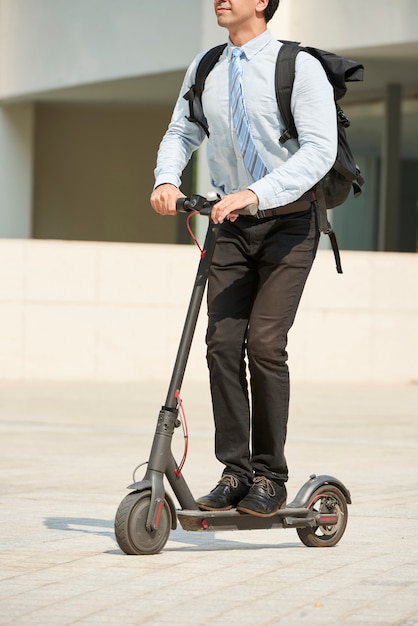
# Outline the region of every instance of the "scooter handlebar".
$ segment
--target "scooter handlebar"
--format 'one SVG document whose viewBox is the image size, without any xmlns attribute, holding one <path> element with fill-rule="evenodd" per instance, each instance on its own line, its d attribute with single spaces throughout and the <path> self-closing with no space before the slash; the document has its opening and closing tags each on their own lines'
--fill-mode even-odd
<svg viewBox="0 0 418 626">
<path fill-rule="evenodd" d="M 220 198 L 217 196 L 213 200 L 199 195 L 191 195 L 193 196 L 179 198 L 176 202 L 176 208 L 178 212 L 183 212 L 187 213 L 194 212 L 198 212 L 202 215 L 210 215 L 212 210 L 213 205 L 219 202 Z M 233 212 L 240 215 L 249 215 L 253 216 L 257 214 L 258 208 L 257 204 L 251 204 L 243 208 Z"/>
</svg>

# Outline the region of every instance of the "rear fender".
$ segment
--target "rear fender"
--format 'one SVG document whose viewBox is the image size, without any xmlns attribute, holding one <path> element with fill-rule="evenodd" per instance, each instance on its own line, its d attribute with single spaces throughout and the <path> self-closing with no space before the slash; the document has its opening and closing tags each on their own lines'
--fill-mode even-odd
<svg viewBox="0 0 418 626">
<path fill-rule="evenodd" d="M 307 507 L 312 498 L 313 493 L 318 489 L 324 486 L 330 485 L 334 486 L 340 490 L 344 496 L 348 504 L 351 504 L 351 496 L 349 491 L 339 479 L 328 475 L 322 475 L 316 476 L 314 473 L 309 479 L 300 489 L 292 502 L 287 505 L 287 508 L 303 508 Z"/>
</svg>

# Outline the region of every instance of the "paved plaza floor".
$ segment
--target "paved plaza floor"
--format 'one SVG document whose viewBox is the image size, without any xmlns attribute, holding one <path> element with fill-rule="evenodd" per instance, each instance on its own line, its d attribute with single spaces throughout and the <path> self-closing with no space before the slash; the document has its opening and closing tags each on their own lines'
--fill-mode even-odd
<svg viewBox="0 0 418 626">
<path fill-rule="evenodd" d="M 179 528 L 172 532 L 162 553 L 151 556 L 127 556 L 118 548 L 113 531 L 114 515 L 132 480 L 132 469 L 147 459 L 158 413 L 166 393 L 165 382 L 134 384 L 40 383 L 1 383 L 0 388 L 0 625 L 170 625 L 289 625 L 418 626 L 418 385 L 359 385 L 293 384 L 287 453 L 291 474 L 288 487 L 290 500 L 311 473 L 336 475 L 350 490 L 352 496 L 346 533 L 335 548 L 306 548 L 293 530 L 192 533 Z M 195 496 L 206 493 L 217 482 L 221 469 L 214 458 L 212 423 L 208 391 L 205 385 L 185 383 L 182 392 L 190 433 L 190 452 L 183 472 Z M 183 443 L 180 428 L 173 445 L 176 459 L 182 456 Z M 136 477 L 142 478 L 142 467 Z"/>
</svg>

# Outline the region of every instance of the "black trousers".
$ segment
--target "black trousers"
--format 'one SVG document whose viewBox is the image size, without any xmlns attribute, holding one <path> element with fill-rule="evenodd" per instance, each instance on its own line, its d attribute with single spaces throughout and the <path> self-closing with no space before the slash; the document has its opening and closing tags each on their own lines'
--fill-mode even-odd
<svg viewBox="0 0 418 626">
<path fill-rule="evenodd" d="M 225 465 L 224 473 L 231 473 L 247 484 L 251 485 L 254 475 L 262 475 L 280 483 L 288 480 L 288 470 L 284 452 L 287 428 L 289 401 L 289 377 L 286 348 L 288 332 L 294 321 L 304 286 L 316 254 L 319 237 L 315 207 L 313 203 L 308 211 L 258 220 L 241 216 L 233 223 L 226 221 L 221 226 L 208 281 L 208 307 L 207 352 L 215 426 L 215 453 L 219 461 Z"/>
</svg>

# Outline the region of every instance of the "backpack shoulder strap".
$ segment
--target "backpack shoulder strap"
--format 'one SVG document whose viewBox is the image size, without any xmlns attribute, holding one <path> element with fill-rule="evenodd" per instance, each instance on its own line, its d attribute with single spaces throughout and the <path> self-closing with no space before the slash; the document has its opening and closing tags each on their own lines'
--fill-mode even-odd
<svg viewBox="0 0 418 626">
<path fill-rule="evenodd" d="M 295 75 L 295 64 L 297 54 L 303 49 L 298 42 L 286 41 L 281 41 L 282 45 L 279 50 L 276 63 L 275 78 L 275 87 L 278 106 L 285 125 L 285 131 L 279 140 L 282 145 L 290 138 L 297 138 L 297 132 L 291 112 L 291 98 Z"/>
<path fill-rule="evenodd" d="M 201 59 L 199 63 L 196 71 L 195 84 L 194 86 L 197 97 L 201 98 L 207 76 L 216 64 L 227 45 L 226 43 L 214 47 L 209 50 L 205 54 Z"/>
<path fill-rule="evenodd" d="M 209 132 L 206 118 L 199 119 L 195 117 L 194 105 L 196 98 L 201 106 L 201 97 L 204 89 L 206 78 L 218 61 L 227 44 L 225 43 L 214 47 L 207 51 L 200 60 L 196 70 L 195 83 L 183 97 L 189 102 L 189 116 L 186 118 L 191 122 L 197 123 L 205 132 L 209 138 Z"/>
</svg>

